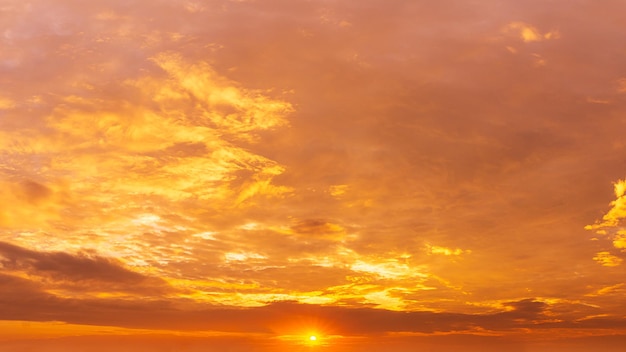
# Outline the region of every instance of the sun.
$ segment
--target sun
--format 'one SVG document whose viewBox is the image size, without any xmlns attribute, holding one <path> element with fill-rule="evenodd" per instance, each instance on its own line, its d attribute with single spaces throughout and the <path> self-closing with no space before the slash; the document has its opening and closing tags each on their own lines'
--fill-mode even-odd
<svg viewBox="0 0 626 352">
<path fill-rule="evenodd" d="M 316 346 L 318 346 L 322 344 L 322 340 L 320 336 L 318 334 L 314 333 L 309 333 L 306 338 L 306 340 L 305 344 L 311 346 L 311 347 Z"/>
</svg>

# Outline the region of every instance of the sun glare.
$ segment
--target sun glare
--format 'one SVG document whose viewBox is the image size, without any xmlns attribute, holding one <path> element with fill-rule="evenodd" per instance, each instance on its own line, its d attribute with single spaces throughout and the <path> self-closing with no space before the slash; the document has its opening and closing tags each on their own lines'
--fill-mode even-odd
<svg viewBox="0 0 626 352">
<path fill-rule="evenodd" d="M 306 344 L 312 347 L 314 346 L 318 346 L 322 344 L 322 341 L 318 335 L 313 333 L 311 333 L 307 335 L 306 340 Z"/>
</svg>

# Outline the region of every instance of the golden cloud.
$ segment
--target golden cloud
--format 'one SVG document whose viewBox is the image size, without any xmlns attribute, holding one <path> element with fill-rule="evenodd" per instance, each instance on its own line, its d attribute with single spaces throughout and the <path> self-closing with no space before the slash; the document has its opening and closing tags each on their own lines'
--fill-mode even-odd
<svg viewBox="0 0 626 352">
<path fill-rule="evenodd" d="M 623 251 L 626 249 L 626 231 L 619 227 L 620 223 L 626 216 L 626 179 L 614 182 L 614 192 L 616 199 L 608 204 L 613 207 L 603 216 L 601 221 L 598 221 L 594 224 L 585 226 L 585 230 L 593 230 L 597 234 L 610 237 L 614 247 Z M 617 266 L 623 261 L 621 258 L 611 255 L 607 252 L 601 252 L 594 259 L 606 266 Z M 611 234 L 611 230 L 615 230 Z"/>
<path fill-rule="evenodd" d="M 621 219 L 626 218 L 626 198 L 624 195 L 626 191 L 626 180 L 618 180 L 614 185 L 614 192 L 617 200 L 612 201 L 608 204 L 613 207 L 603 216 L 602 221 L 597 222 L 594 224 L 585 226 L 585 229 L 590 230 L 597 230 L 602 229 L 608 227 L 613 227 L 617 225 Z"/>
<path fill-rule="evenodd" d="M 463 250 L 459 248 L 455 248 L 455 249 L 439 246 L 428 244 L 426 246 L 429 254 L 438 254 L 448 256 L 459 256 L 459 255 L 471 253 L 471 250 Z"/>
<path fill-rule="evenodd" d="M 625 252 L 626 248 L 626 230 L 619 230 L 615 235 L 613 239 L 613 243 L 614 247 L 620 249 Z"/>
<path fill-rule="evenodd" d="M 606 251 L 601 251 L 603 252 L 598 252 L 594 258 L 592 258 L 603 266 L 612 267 L 620 265 L 623 261 L 622 259 Z"/>
<path fill-rule="evenodd" d="M 513 32 L 518 33 L 519 37 L 525 42 L 534 42 L 560 38 L 560 34 L 558 31 L 554 30 L 548 32 L 542 33 L 535 27 L 527 23 L 523 22 L 512 22 L 507 25 L 504 30 L 506 32 Z"/>
</svg>

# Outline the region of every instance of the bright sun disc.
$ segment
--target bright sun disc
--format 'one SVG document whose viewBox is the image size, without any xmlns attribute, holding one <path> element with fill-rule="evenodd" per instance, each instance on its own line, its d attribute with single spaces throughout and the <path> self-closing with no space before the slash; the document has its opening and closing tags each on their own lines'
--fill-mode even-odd
<svg viewBox="0 0 626 352">
<path fill-rule="evenodd" d="M 310 341 L 316 341 L 317 339 L 318 338 L 314 335 L 311 335 L 309 338 Z"/>
</svg>

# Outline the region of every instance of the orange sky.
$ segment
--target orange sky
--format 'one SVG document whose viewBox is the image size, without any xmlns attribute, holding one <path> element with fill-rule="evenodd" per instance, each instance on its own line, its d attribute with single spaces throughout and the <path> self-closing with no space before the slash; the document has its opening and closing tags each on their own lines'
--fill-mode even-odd
<svg viewBox="0 0 626 352">
<path fill-rule="evenodd" d="M 371 0 L 0 0 L 0 351 L 215 351 L 503 351 L 620 351 L 626 341 L 626 41 L 626 2 L 619 0 L 486 0 L 482 1 Z"/>
</svg>

